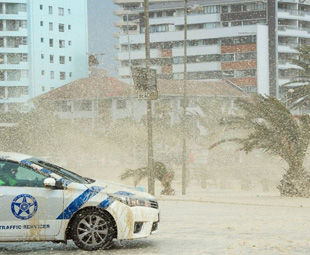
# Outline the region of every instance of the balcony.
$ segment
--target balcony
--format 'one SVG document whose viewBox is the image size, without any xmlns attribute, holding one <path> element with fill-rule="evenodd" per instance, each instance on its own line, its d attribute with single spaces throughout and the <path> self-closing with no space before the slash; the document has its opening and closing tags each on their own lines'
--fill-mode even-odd
<svg viewBox="0 0 310 255">
<path fill-rule="evenodd" d="M 18 81 L 6 81 L 0 80 L 0 86 L 29 86 L 29 80 L 27 79 L 22 79 Z"/>
<path fill-rule="evenodd" d="M 289 30 L 300 31 L 304 31 L 308 33 L 310 33 L 310 27 L 303 27 L 291 26 L 282 25 L 278 26 L 279 31 L 285 31 Z"/>
<path fill-rule="evenodd" d="M 280 52 L 290 53 L 294 53 L 296 52 L 296 48 L 300 45 L 299 44 L 293 43 L 279 43 L 278 50 Z"/>
<path fill-rule="evenodd" d="M 117 10 L 112 13 L 117 16 L 128 15 L 126 14 L 130 15 L 133 14 L 137 14 L 140 12 L 136 11 L 135 10 L 135 9 L 130 10 L 120 9 L 121 10 Z"/>
<path fill-rule="evenodd" d="M 278 9 L 278 12 L 279 18 L 288 18 L 288 19 L 292 18 L 292 16 L 298 19 L 302 18 L 309 19 L 310 15 L 310 12 L 303 11 L 299 10 L 291 9 Z"/>
<path fill-rule="evenodd" d="M 1 48 L 1 53 L 27 53 L 28 51 L 28 46 L 26 45 L 19 45 L 19 47 L 13 48 L 5 47 L 7 48 Z"/>
<path fill-rule="evenodd" d="M 140 59 L 145 59 L 145 50 L 140 50 L 134 51 L 136 50 L 131 50 L 130 54 L 131 60 Z M 162 57 L 161 52 L 160 50 L 156 49 L 152 49 L 151 48 L 150 53 L 151 58 L 160 58 Z M 129 58 L 129 53 L 128 51 L 118 52 L 118 60 L 128 60 Z"/>
<path fill-rule="evenodd" d="M 29 66 L 28 62 L 21 62 L 17 63 L 5 63 L 1 64 L 1 70 L 24 70 L 29 68 Z"/>
<path fill-rule="evenodd" d="M 124 26 L 128 26 L 126 25 L 131 26 L 135 26 L 139 25 L 139 24 L 138 20 L 137 22 L 133 21 L 128 21 L 128 23 L 127 25 L 127 21 L 116 21 L 118 22 L 114 22 L 114 26 L 119 27 Z"/>
</svg>

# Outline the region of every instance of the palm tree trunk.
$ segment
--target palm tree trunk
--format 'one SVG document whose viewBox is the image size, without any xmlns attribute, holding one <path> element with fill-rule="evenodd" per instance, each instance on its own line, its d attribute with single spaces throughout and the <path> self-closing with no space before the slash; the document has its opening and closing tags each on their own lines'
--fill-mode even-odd
<svg viewBox="0 0 310 255">
<path fill-rule="evenodd" d="M 304 169 L 304 168 L 296 164 L 290 166 L 286 173 L 283 175 L 283 179 L 280 181 L 280 185 L 277 188 L 279 189 L 280 193 L 282 196 L 293 197 L 310 197 L 310 178 L 308 174 Z"/>
</svg>

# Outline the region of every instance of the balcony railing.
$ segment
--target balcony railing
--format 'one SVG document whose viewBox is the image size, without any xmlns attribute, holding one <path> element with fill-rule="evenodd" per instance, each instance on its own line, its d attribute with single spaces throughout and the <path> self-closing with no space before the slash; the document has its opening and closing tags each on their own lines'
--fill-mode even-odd
<svg viewBox="0 0 310 255">
<path fill-rule="evenodd" d="M 310 33 L 310 28 L 301 27 L 293 26 L 283 25 L 279 25 L 278 28 L 279 31 L 293 30 L 304 31 Z"/>
<path fill-rule="evenodd" d="M 285 9 L 279 8 L 278 11 L 281 12 L 285 12 L 291 14 L 289 15 L 301 16 L 310 15 L 310 12 L 300 10 L 290 9 Z"/>
</svg>

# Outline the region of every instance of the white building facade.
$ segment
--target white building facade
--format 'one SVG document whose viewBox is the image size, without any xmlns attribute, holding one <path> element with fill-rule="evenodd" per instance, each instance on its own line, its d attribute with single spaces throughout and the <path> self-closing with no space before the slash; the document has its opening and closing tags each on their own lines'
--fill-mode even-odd
<svg viewBox="0 0 310 255">
<path fill-rule="evenodd" d="M 228 80 L 241 87 L 245 92 L 266 94 L 280 97 L 279 87 L 288 81 L 295 74 L 290 68 L 295 68 L 290 63 L 290 59 L 297 57 L 296 45 L 305 44 L 310 44 L 310 0 L 188 0 L 188 6 L 187 49 L 188 61 L 187 67 L 188 79 L 205 80 Z M 157 70 L 159 78 L 170 79 L 183 79 L 184 9 L 184 1 L 170 0 L 149 0 L 151 59 L 152 68 Z M 143 19 L 143 0 L 113 0 L 121 8 L 114 13 L 122 19 L 114 24 L 121 29 L 115 36 L 119 37 L 119 51 L 118 58 L 120 62 L 119 75 L 122 80 L 129 82 L 130 78 L 130 66 L 145 66 L 145 53 Z"/>
<path fill-rule="evenodd" d="M 0 0 L 0 111 L 8 111 L 12 110 L 25 111 L 29 110 L 29 104 L 27 100 L 70 82 L 88 76 L 88 58 L 87 54 L 88 50 L 87 27 L 87 5 L 86 0 L 67 1 L 55 0 Z"/>
</svg>

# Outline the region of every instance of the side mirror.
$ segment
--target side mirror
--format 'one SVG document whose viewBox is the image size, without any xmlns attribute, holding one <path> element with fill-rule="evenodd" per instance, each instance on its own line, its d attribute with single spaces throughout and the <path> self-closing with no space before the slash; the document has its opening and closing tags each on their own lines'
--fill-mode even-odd
<svg viewBox="0 0 310 255">
<path fill-rule="evenodd" d="M 44 187 L 49 188 L 55 188 L 56 186 L 56 180 L 53 178 L 48 178 L 44 179 Z"/>
</svg>

